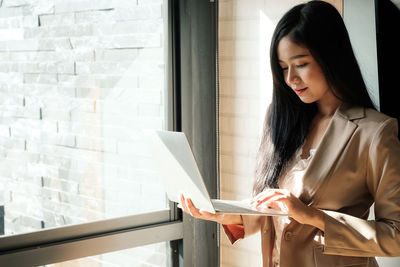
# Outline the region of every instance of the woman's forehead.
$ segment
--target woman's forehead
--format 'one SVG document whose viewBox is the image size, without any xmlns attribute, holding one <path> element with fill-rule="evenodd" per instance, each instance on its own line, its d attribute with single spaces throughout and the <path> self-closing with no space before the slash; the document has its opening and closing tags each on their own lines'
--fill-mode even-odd
<svg viewBox="0 0 400 267">
<path fill-rule="evenodd" d="M 283 61 L 285 62 L 293 60 L 302 57 L 306 56 L 310 56 L 310 54 L 309 50 L 305 47 L 298 44 L 294 42 L 289 38 L 287 37 L 283 37 L 279 42 L 277 48 L 277 53 L 279 61 Z"/>
</svg>

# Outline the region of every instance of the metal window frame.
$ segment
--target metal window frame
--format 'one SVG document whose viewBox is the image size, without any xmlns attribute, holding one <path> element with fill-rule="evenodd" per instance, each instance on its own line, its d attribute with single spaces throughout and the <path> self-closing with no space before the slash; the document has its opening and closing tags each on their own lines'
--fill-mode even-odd
<svg viewBox="0 0 400 267">
<path fill-rule="evenodd" d="M 182 215 L 175 203 L 169 202 L 169 209 L 146 213 L 73 225 L 40 230 L 33 232 L 0 237 L 0 262 L 2 266 L 17 267 L 44 265 L 91 256 L 161 242 L 169 241 L 169 249 L 168 266 L 182 266 L 182 250 L 183 228 Z M 168 71 L 166 78 L 167 90 L 166 94 L 167 100 L 166 111 L 167 116 L 166 125 L 167 130 L 180 130 L 180 100 L 179 96 L 180 88 L 178 77 L 180 77 L 178 60 L 180 52 L 179 43 L 179 35 L 177 7 L 173 0 L 163 0 L 167 7 L 163 12 L 168 17 L 165 29 L 168 37 L 165 41 L 167 45 L 168 61 Z"/>
<path fill-rule="evenodd" d="M 10 267 L 36 266 L 59 262 L 111 252 L 160 242 L 181 239 L 183 235 L 182 221 L 170 221 L 170 209 L 165 210 L 148 213 L 92 222 L 81 224 L 42 230 L 35 232 L 2 237 L 0 240 L 0 261 L 2 265 Z"/>
</svg>

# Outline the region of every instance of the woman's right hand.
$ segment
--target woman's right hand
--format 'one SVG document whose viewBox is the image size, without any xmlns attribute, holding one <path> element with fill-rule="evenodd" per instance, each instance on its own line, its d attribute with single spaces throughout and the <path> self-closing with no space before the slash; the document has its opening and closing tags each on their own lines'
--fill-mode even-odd
<svg viewBox="0 0 400 267">
<path fill-rule="evenodd" d="M 185 198 L 182 193 L 181 195 L 180 193 L 180 203 L 181 207 L 185 213 L 189 214 L 194 217 L 200 219 L 217 222 L 218 223 L 227 225 L 232 224 L 243 224 L 242 218 L 240 215 L 232 214 L 213 214 L 203 210 L 197 209 L 194 205 L 190 198 Z"/>
</svg>

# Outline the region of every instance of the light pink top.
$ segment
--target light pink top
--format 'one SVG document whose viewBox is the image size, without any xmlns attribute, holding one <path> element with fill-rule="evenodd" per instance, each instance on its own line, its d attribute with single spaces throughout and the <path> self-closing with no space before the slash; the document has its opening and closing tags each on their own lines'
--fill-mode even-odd
<svg viewBox="0 0 400 267">
<path fill-rule="evenodd" d="M 285 173 L 281 177 L 279 181 L 279 188 L 284 189 L 288 189 L 293 194 L 299 198 L 301 191 L 303 187 L 303 177 L 306 170 L 311 160 L 315 153 L 316 149 L 310 149 L 309 157 L 305 159 L 301 159 L 302 149 L 301 147 L 296 153 Z M 283 229 L 290 223 L 289 217 L 283 216 L 273 216 L 272 219 L 274 225 L 275 231 L 275 244 L 273 252 L 272 260 L 275 266 L 279 266 L 279 261 L 280 249 L 282 234 Z"/>
</svg>

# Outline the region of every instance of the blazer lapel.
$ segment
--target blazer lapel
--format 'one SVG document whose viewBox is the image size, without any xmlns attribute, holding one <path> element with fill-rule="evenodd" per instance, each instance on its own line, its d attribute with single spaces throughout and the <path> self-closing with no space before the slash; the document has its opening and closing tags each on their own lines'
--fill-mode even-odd
<svg viewBox="0 0 400 267">
<path fill-rule="evenodd" d="M 364 117 L 365 113 L 364 108 L 360 107 L 349 107 L 345 104 L 341 104 L 335 112 L 323 136 L 307 169 L 304 174 L 304 188 L 300 198 L 303 202 L 309 205 L 312 204 L 318 190 L 324 181 L 328 176 L 338 157 L 345 147 L 358 125 L 352 121 L 352 120 Z"/>
</svg>

